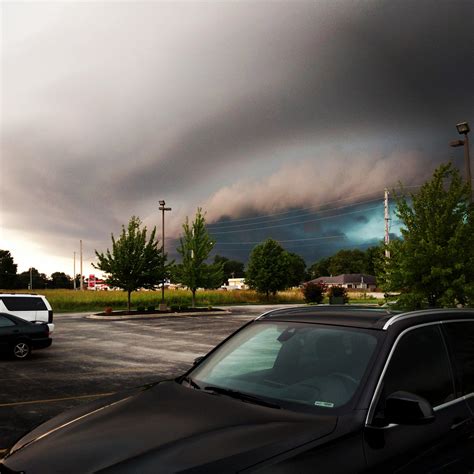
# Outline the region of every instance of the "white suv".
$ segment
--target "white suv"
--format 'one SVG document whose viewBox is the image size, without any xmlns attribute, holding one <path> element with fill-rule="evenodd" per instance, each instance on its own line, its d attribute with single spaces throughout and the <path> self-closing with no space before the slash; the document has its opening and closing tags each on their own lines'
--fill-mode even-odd
<svg viewBox="0 0 474 474">
<path fill-rule="evenodd" d="M 51 306 L 45 296 L 36 294 L 4 293 L 0 293 L 0 312 L 11 314 L 25 320 L 32 322 L 38 322 L 47 323 L 49 328 L 50 334 L 54 331 L 53 316 L 53 311 Z"/>
</svg>

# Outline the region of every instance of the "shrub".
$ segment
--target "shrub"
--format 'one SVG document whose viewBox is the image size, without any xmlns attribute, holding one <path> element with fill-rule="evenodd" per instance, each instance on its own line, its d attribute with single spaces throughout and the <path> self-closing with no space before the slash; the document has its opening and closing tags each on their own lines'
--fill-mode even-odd
<svg viewBox="0 0 474 474">
<path fill-rule="evenodd" d="M 145 310 L 145 306 L 140 306 L 142 305 L 138 306 L 137 307 L 137 311 L 140 312 L 144 312 Z"/>
<path fill-rule="evenodd" d="M 341 286 L 333 286 L 329 288 L 328 293 L 329 298 L 330 302 L 337 303 L 335 302 L 340 302 L 345 304 L 349 302 L 349 299 L 347 289 Z"/>
<path fill-rule="evenodd" d="M 151 305 L 147 307 L 147 311 L 151 312 L 155 311 L 155 306 L 153 305 Z"/>
<path fill-rule="evenodd" d="M 326 290 L 326 286 L 324 284 L 311 282 L 307 282 L 302 288 L 302 292 L 306 303 L 315 303 L 320 304 L 324 298 L 324 294 Z"/>
<path fill-rule="evenodd" d="M 112 307 L 106 307 L 104 311 L 105 314 L 107 315 L 111 315 L 113 311 Z"/>
</svg>

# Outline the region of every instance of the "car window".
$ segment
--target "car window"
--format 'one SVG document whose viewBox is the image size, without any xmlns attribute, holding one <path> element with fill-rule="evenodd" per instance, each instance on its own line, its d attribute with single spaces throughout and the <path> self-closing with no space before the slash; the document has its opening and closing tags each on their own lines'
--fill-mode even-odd
<svg viewBox="0 0 474 474">
<path fill-rule="evenodd" d="M 2 297 L 2 300 L 6 308 L 10 311 L 27 311 L 44 310 L 48 310 L 42 298 L 32 297 Z"/>
<path fill-rule="evenodd" d="M 0 315 L 0 327 L 4 327 L 15 326 L 15 323 L 8 318 L 2 315 Z"/>
<path fill-rule="evenodd" d="M 432 325 L 411 330 L 401 337 L 390 360 L 383 380 L 382 393 L 376 411 L 376 418 L 383 418 L 384 402 L 385 398 L 396 391 L 407 391 L 418 395 L 428 400 L 434 407 L 454 399 L 454 388 L 447 351 L 438 325 Z"/>
<path fill-rule="evenodd" d="M 449 346 L 454 358 L 454 366 L 456 375 L 462 395 L 466 395 L 474 392 L 474 322 L 467 321 L 454 323 L 444 324 L 443 327 L 447 337 Z"/>
<path fill-rule="evenodd" d="M 377 338 L 368 331 L 298 323 L 256 323 L 239 332 L 222 346 L 191 373 L 191 377 L 201 386 L 216 386 L 282 401 L 326 409 L 337 408 L 349 402 L 358 388 L 377 343 Z"/>
</svg>

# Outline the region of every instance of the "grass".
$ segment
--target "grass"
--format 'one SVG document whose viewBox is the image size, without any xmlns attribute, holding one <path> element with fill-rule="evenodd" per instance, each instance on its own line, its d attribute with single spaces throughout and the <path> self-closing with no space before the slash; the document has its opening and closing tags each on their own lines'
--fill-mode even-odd
<svg viewBox="0 0 474 474">
<path fill-rule="evenodd" d="M 114 310 L 125 310 L 127 305 L 126 293 L 121 291 L 95 291 L 51 290 L 46 289 L 33 291 L 23 290 L 16 292 L 25 293 L 36 293 L 45 295 L 56 313 L 96 311 L 104 311 L 105 307 L 110 307 Z M 197 306 L 237 305 L 254 304 L 278 304 L 305 303 L 301 291 L 297 290 L 289 290 L 280 292 L 269 300 L 252 290 L 218 291 L 220 290 L 203 290 L 196 293 Z M 161 291 L 139 291 L 132 293 L 132 308 L 158 306 L 161 301 Z M 168 305 L 185 306 L 191 306 L 191 292 L 187 290 L 166 290 L 165 295 L 165 300 Z M 351 295 L 350 304 L 376 304 L 380 301 L 373 298 L 365 298 L 364 294 Z M 5 290 L 11 293 L 13 290 Z"/>
</svg>

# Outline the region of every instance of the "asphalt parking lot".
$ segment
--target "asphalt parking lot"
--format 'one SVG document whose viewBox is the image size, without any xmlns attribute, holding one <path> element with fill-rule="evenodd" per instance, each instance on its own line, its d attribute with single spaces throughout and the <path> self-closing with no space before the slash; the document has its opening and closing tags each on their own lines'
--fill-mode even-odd
<svg viewBox="0 0 474 474">
<path fill-rule="evenodd" d="M 23 361 L 0 359 L 0 454 L 25 433 L 42 422 L 67 409 L 109 393 L 176 376 L 188 369 L 196 357 L 206 354 L 210 349 L 246 322 L 269 308 L 258 306 L 229 308 L 232 313 L 215 316 L 175 316 L 152 319 L 117 321 L 107 321 L 86 319 L 84 314 L 56 315 L 52 347 L 34 352 L 30 359 Z"/>
</svg>

